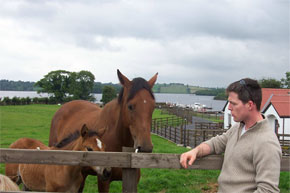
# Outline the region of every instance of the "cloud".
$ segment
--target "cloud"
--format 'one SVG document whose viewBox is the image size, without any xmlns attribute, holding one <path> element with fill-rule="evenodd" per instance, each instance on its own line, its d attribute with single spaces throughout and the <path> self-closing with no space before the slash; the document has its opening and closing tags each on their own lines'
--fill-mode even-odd
<svg viewBox="0 0 290 193">
<path fill-rule="evenodd" d="M 15 1 L 3 0 L 0 9 L 0 67 L 5 66 L 5 72 L 0 73 L 1 78 L 12 79 L 22 79 L 36 81 L 52 70 L 64 69 L 72 71 L 89 70 L 95 75 L 97 81 L 108 82 L 118 82 L 116 75 L 116 69 L 118 68 L 131 78 L 142 76 L 148 79 L 159 71 L 158 82 L 178 82 L 206 86 L 225 86 L 236 79 L 245 77 L 260 78 L 265 77 L 282 78 L 289 69 L 289 2 L 285 0 L 247 0 L 243 1 L 223 0 L 217 2 L 208 0 L 162 1 L 147 0 L 143 1 L 123 0 L 99 1 L 83 0 L 85 1 L 70 0 L 66 1 L 52 0 L 35 1 L 31 0 L 19 0 Z M 277 68 L 273 70 L 275 64 Z"/>
</svg>

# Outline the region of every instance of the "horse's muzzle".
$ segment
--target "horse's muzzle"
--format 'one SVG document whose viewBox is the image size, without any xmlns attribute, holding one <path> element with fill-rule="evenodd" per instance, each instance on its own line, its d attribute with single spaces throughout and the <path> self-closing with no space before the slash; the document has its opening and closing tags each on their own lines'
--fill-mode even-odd
<svg viewBox="0 0 290 193">
<path fill-rule="evenodd" d="M 106 181 L 110 178 L 112 173 L 111 168 L 105 168 L 103 171 L 102 176 L 101 174 L 101 179 L 102 181 Z"/>
<path fill-rule="evenodd" d="M 150 147 L 151 148 L 146 148 L 139 146 L 138 146 L 135 152 L 138 153 L 152 153 L 153 149 L 153 146 L 152 148 Z"/>
</svg>

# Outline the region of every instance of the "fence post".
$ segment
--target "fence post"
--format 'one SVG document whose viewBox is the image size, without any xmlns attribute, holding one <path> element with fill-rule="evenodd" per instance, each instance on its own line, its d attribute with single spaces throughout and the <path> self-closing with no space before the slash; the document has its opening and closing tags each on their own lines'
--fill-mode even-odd
<svg viewBox="0 0 290 193">
<path fill-rule="evenodd" d="M 171 128 L 172 126 L 170 124 L 169 129 L 169 140 L 171 140 Z"/>
<path fill-rule="evenodd" d="M 180 144 L 184 143 L 183 142 L 183 135 L 184 137 L 183 128 L 183 121 L 182 124 L 180 127 Z"/>
<path fill-rule="evenodd" d="M 183 136 L 184 134 L 183 142 L 185 148 L 186 146 L 186 127 L 187 121 L 188 120 L 184 119 L 184 129 Z"/>
<path fill-rule="evenodd" d="M 176 136 L 177 133 L 176 130 L 178 128 L 174 127 L 175 129 L 175 136 L 174 134 L 175 137 L 174 142 L 177 143 Z"/>
<path fill-rule="evenodd" d="M 122 168 L 122 189 L 123 193 L 137 193 L 138 175 L 137 169 L 135 168 Z M 122 150 L 124 152 L 134 152 L 134 149 L 129 147 L 123 147 Z"/>
</svg>

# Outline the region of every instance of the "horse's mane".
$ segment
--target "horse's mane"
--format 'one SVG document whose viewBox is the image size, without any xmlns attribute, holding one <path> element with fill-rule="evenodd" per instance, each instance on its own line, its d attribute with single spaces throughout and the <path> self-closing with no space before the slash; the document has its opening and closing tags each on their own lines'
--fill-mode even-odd
<svg viewBox="0 0 290 193">
<path fill-rule="evenodd" d="M 153 99 L 155 99 L 155 98 L 152 91 L 150 86 L 146 80 L 142 78 L 134 78 L 132 81 L 132 87 L 129 92 L 129 97 L 128 95 L 127 101 L 131 100 L 136 94 L 136 93 L 142 89 L 144 89 L 148 91 Z M 118 100 L 119 104 L 120 104 L 123 98 L 123 95 L 124 89 L 122 86 L 122 90 L 121 88 L 118 98 Z"/>
<path fill-rule="evenodd" d="M 79 138 L 81 134 L 80 135 L 80 131 L 75 131 L 75 132 L 69 135 L 63 139 L 58 143 L 54 145 L 55 147 L 60 148 L 64 147 L 65 146 Z M 88 137 L 98 136 L 98 133 L 94 131 L 89 131 L 88 133 Z"/>
</svg>

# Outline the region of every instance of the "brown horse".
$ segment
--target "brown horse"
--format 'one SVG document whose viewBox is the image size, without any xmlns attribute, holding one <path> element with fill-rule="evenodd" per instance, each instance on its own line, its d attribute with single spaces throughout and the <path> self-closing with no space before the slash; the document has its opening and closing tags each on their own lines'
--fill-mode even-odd
<svg viewBox="0 0 290 193">
<path fill-rule="evenodd" d="M 75 132 L 76 130 L 80 130 L 82 124 L 87 124 L 88 128 L 95 130 L 99 130 L 102 128 L 107 128 L 101 139 L 106 145 L 106 151 L 117 152 L 121 152 L 123 146 L 129 147 L 133 147 L 140 152 L 152 152 L 153 147 L 150 133 L 152 116 L 155 106 L 155 100 L 152 92 L 152 88 L 157 78 L 157 72 L 148 82 L 142 78 L 136 78 L 131 81 L 118 70 L 116 71 L 120 82 L 123 87 L 120 92 L 118 98 L 113 100 L 105 105 L 103 109 L 94 104 L 86 101 L 73 101 L 65 104 L 57 111 L 52 120 L 50 134 L 49 145 L 51 146 L 58 142 L 65 134 Z M 108 192 L 109 188 L 110 182 L 114 180 L 122 180 L 122 172 L 121 168 L 112 168 L 112 175 L 109 180 L 103 181 L 98 178 L 98 184 L 99 192 Z M 89 174 L 84 172 L 84 178 Z M 138 172 L 140 177 L 140 169 Z"/>
<path fill-rule="evenodd" d="M 20 138 L 9 146 L 9 148 L 18 149 L 36 149 L 38 148 L 43 149 L 50 149 L 41 142 L 35 139 L 24 138 Z M 22 182 L 18 174 L 18 168 L 19 164 L 5 164 L 5 175 L 7 176 L 18 185 Z"/>
<path fill-rule="evenodd" d="M 61 192 L 78 192 L 79 189 L 84 180 L 81 172 L 83 167 L 81 166 L 52 165 L 36 164 L 19 164 L 18 172 L 25 188 L 26 189 L 36 191 Z M 104 151 L 105 146 L 104 145 L 99 138 L 97 133 L 94 131 L 89 131 L 85 124 L 80 131 L 82 132 L 77 131 L 65 138 L 59 143 L 54 147 L 51 148 L 47 147 L 42 143 L 40 141 L 26 138 L 24 139 L 19 139 L 23 142 L 30 143 L 33 147 L 37 146 L 37 149 L 63 150 L 86 151 Z M 109 177 L 111 169 L 97 166 L 89 167 L 102 177 L 107 178 Z"/>
</svg>

